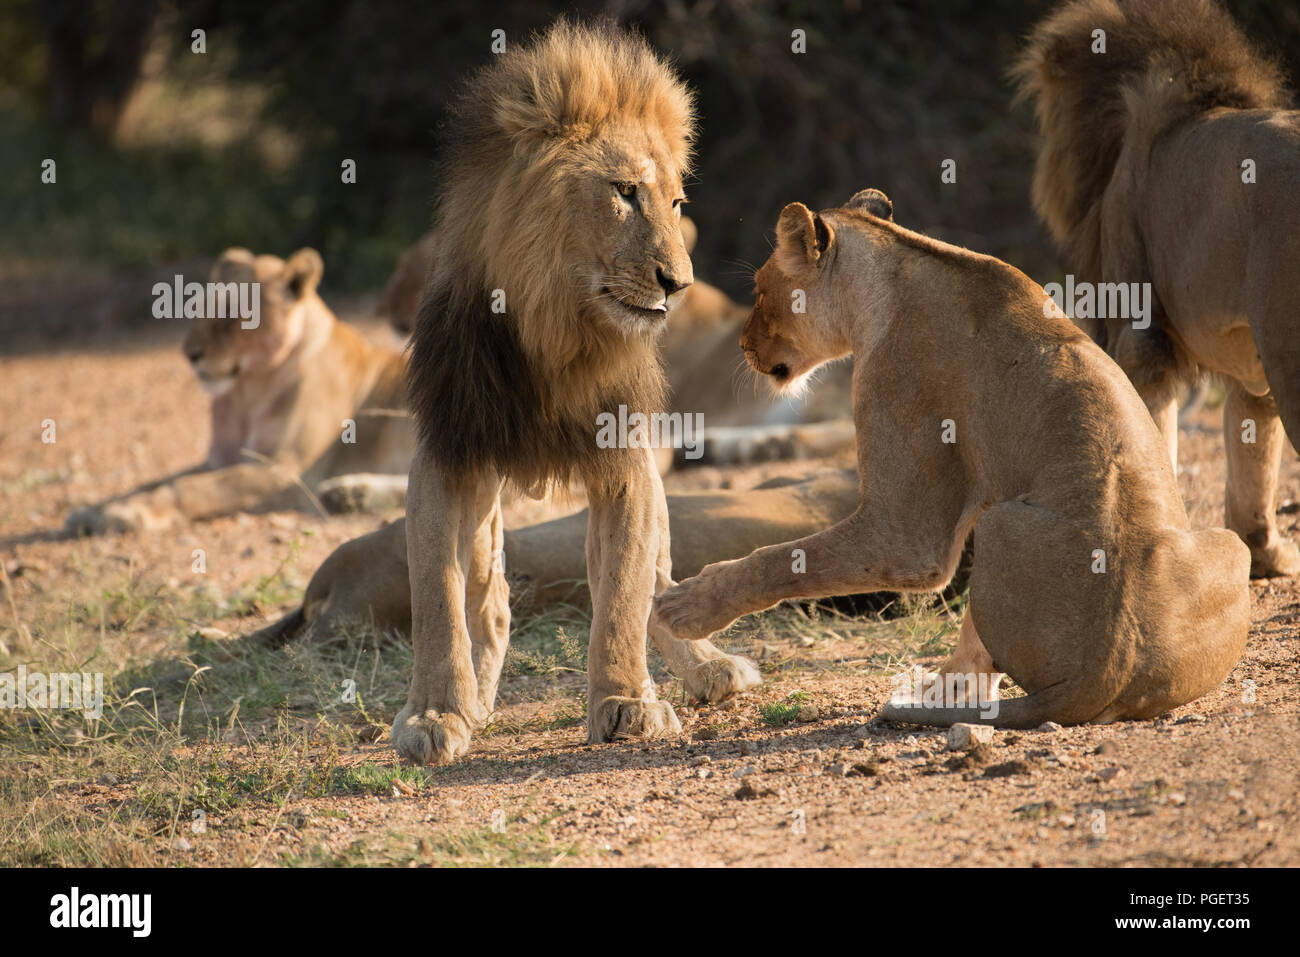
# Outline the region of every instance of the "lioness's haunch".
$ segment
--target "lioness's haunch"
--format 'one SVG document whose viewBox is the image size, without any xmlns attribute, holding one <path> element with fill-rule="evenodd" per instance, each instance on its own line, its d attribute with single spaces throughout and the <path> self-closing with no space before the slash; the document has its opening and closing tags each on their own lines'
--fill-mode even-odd
<svg viewBox="0 0 1300 957">
<path fill-rule="evenodd" d="M 1287 437 L 1300 444 L 1300 164 L 1300 111 L 1294 110 L 1278 67 L 1255 50 L 1228 14 L 1210 0 L 1073 0 L 1037 26 L 1017 69 L 1022 96 L 1035 100 L 1042 139 L 1033 186 L 1034 206 L 1066 253 L 1078 286 L 1096 290 L 1096 306 L 1117 301 L 1121 308 L 1092 319 L 1091 332 L 1134 382 L 1168 443 L 1168 454 L 1176 463 L 1178 386 L 1202 370 L 1218 373 L 1225 381 L 1224 434 L 1227 468 L 1225 523 L 1251 547 L 1253 576 L 1284 576 L 1300 572 L 1300 550 L 1280 533 L 1276 518 L 1277 472 Z M 1150 313 L 1136 317 L 1113 292 L 1143 288 L 1150 283 Z M 1104 54 L 1092 49 L 1100 33 L 1107 39 Z"/>
<path fill-rule="evenodd" d="M 1150 717 L 1194 699 L 1221 683 L 1243 650 L 1249 623 L 1249 549 L 1222 528 L 1191 532 L 1161 436 L 1124 373 L 1061 313 L 1046 315 L 1044 289 L 1007 264 L 895 226 L 890 202 L 875 189 L 858 193 L 845 207 L 815 214 L 797 202 L 781 211 L 775 252 L 757 274 L 757 300 L 742 341 L 749 363 L 783 389 L 796 388 L 817 365 L 852 351 L 861 500 L 854 514 L 820 533 L 713 565 L 657 596 L 653 618 L 681 639 L 702 639 L 743 615 L 787 599 L 879 590 L 932 590 L 943 586 L 954 572 L 968 530 L 975 530 L 969 606 L 956 651 L 942 672 L 987 677 L 994 696 L 999 672 L 1010 674 L 1028 696 L 976 707 L 890 703 L 885 716 L 928 724 L 974 721 L 1016 727 Z"/>
<path fill-rule="evenodd" d="M 202 386 L 212 394 L 210 451 L 206 463 L 98 505 L 73 511 L 67 519 L 68 530 L 85 533 L 165 528 L 181 521 L 210 518 L 242 511 L 313 507 L 312 494 L 327 480 L 343 475 L 392 476 L 407 471 L 415 443 L 414 427 L 405 413 L 404 363 L 401 353 L 372 344 L 337 318 L 316 292 L 324 267 L 317 251 L 303 248 L 286 260 L 233 247 L 220 255 L 209 276 L 214 284 L 258 284 L 260 310 L 250 323 L 232 315 L 196 317 L 182 348 Z"/>
<path fill-rule="evenodd" d="M 646 665 L 646 633 L 653 593 L 671 583 L 668 518 L 662 486 L 649 450 L 598 445 L 596 427 L 602 414 L 659 412 L 666 392 L 656 347 L 669 310 L 694 279 L 678 222 L 694 127 L 691 94 L 644 41 L 609 26 L 587 27 L 560 21 L 528 44 L 514 44 L 468 81 L 449 113 L 432 263 L 412 341 L 409 368 L 410 398 L 421 432 L 408 489 L 406 532 L 411 585 L 414 664 L 408 700 L 393 724 L 392 743 L 401 756 L 417 763 L 454 760 L 492 710 L 510 625 L 500 498 L 505 482 L 532 493 L 574 478 L 584 481 L 590 505 L 585 555 L 593 609 L 588 661 L 588 741 L 679 732 L 673 707 L 658 698 Z M 758 682 L 753 663 L 706 645 L 697 647 L 651 632 L 674 672 L 704 669 L 715 701 Z"/>
</svg>

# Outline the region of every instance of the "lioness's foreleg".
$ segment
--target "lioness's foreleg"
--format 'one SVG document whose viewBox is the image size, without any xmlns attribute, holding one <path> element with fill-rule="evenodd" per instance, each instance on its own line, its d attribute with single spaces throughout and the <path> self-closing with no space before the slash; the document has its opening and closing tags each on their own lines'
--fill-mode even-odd
<svg viewBox="0 0 1300 957">
<path fill-rule="evenodd" d="M 408 493 L 406 534 L 411 587 L 414 660 L 407 703 L 395 719 L 390 740 L 400 755 L 417 764 L 451 761 L 468 748 L 471 731 L 488 717 L 479 697 L 467 607 L 467 588 L 475 572 L 474 552 L 484 542 L 480 530 L 498 514 L 500 481 L 494 477 L 472 476 L 456 479 L 446 476 L 428 452 L 421 448 L 413 462 Z"/>
<path fill-rule="evenodd" d="M 887 518 L 874 518 L 862 509 L 823 532 L 783 544 L 759 548 L 743 559 L 709 565 L 693 578 L 685 580 L 656 597 L 655 616 L 677 638 L 696 641 L 722 629 L 740 616 L 764 609 L 788 598 L 816 598 L 876 591 L 926 591 L 940 588 L 951 578 L 960 556 L 966 526 L 932 534 L 897 535 L 898 523 Z"/>
<path fill-rule="evenodd" d="M 660 511 L 663 491 L 651 456 L 629 456 L 633 464 L 622 486 L 610 489 L 588 483 L 590 506 L 586 548 L 589 586 L 593 610 L 588 656 L 588 742 L 597 743 L 623 737 L 681 733 L 680 724 L 670 704 L 657 700 L 646 657 L 646 636 L 660 553 Z"/>
<path fill-rule="evenodd" d="M 1276 497 L 1278 474 L 1285 437 L 1272 395 L 1256 396 L 1248 392 L 1236 381 L 1228 379 L 1224 412 L 1224 437 L 1227 465 L 1225 505 L 1225 526 L 1240 536 L 1251 550 L 1251 577 L 1274 577 L 1294 575 L 1300 570 L 1300 549 L 1279 532 L 1276 519 Z"/>
<path fill-rule="evenodd" d="M 755 664 L 746 657 L 726 654 L 708 641 L 686 641 L 676 638 L 652 616 L 649 625 L 650 636 L 669 669 L 681 679 L 688 694 L 697 701 L 718 703 L 761 683 L 761 676 Z M 669 513 L 657 473 L 654 479 L 661 489 L 656 499 L 658 503 L 659 550 L 656 575 L 656 594 L 673 586 L 670 544 Z"/>
<path fill-rule="evenodd" d="M 298 486 L 298 468 L 292 464 L 255 462 L 232 465 L 213 470 L 194 469 L 93 506 L 74 510 L 66 520 L 66 529 L 78 534 L 97 534 L 138 530 L 160 531 L 182 521 L 201 520 L 255 509 L 310 508 L 310 499 Z"/>
</svg>

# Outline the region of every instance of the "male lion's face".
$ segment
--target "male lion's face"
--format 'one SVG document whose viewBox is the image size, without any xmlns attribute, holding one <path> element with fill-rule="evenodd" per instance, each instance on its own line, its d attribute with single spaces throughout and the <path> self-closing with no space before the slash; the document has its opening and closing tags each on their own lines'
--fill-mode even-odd
<svg viewBox="0 0 1300 957">
<path fill-rule="evenodd" d="M 593 168 L 600 172 L 584 171 L 581 189 L 594 216 L 593 226 L 576 239 L 591 270 L 587 278 L 592 297 L 607 319 L 626 335 L 659 335 L 665 327 L 669 310 L 681 300 L 684 289 L 693 282 L 693 271 L 680 226 L 681 206 L 685 201 L 680 176 L 666 150 L 648 130 L 637 129 L 606 137 L 598 146 Z"/>
<path fill-rule="evenodd" d="M 305 302 L 313 295 L 324 267 L 320 257 L 313 249 L 301 249 L 287 261 L 268 255 L 255 257 L 245 249 L 233 248 L 222 254 L 209 274 L 209 287 L 216 299 L 205 299 L 204 316 L 189 320 L 193 325 L 182 347 L 203 389 L 216 396 L 227 392 L 242 375 L 267 371 L 280 365 L 302 338 Z M 256 303 L 256 313 L 250 318 L 239 309 Z M 207 307 L 218 306 L 212 315 Z"/>
</svg>

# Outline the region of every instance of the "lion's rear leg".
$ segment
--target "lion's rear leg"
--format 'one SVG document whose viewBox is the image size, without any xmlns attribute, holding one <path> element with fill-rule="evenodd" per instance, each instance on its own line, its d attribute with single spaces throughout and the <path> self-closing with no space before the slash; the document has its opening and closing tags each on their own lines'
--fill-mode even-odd
<svg viewBox="0 0 1300 957">
<path fill-rule="evenodd" d="M 992 657 L 981 640 L 976 630 L 972 613 L 968 604 L 960 629 L 958 643 L 953 653 L 940 667 L 938 674 L 941 680 L 950 675 L 960 676 L 965 687 L 965 700 L 992 700 L 998 698 L 998 688 L 1003 674 L 997 670 Z"/>
<path fill-rule="evenodd" d="M 687 693 L 698 702 L 719 703 L 761 683 L 761 676 L 754 662 L 742 656 L 726 654 L 707 640 L 687 641 L 677 639 L 652 616 L 649 629 L 651 638 L 670 671 L 681 679 Z M 656 594 L 675 585 L 672 579 L 668 513 L 666 502 L 660 502 L 659 518 L 660 547 L 657 566 Z"/>
<path fill-rule="evenodd" d="M 1279 532 L 1276 519 L 1276 497 L 1278 473 L 1285 436 L 1273 397 L 1252 395 L 1234 380 L 1228 380 L 1224 416 L 1224 436 L 1227 464 L 1225 507 L 1225 525 L 1240 536 L 1251 550 L 1251 577 L 1275 577 L 1295 575 L 1300 570 L 1300 549 Z"/>
</svg>

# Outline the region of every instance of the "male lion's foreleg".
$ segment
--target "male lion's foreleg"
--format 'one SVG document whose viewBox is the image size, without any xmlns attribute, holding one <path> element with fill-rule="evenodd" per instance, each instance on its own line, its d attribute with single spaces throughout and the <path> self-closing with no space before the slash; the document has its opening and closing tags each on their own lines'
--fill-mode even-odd
<svg viewBox="0 0 1300 957">
<path fill-rule="evenodd" d="M 421 449 L 413 463 L 409 487 L 406 530 L 412 605 L 413 672 L 407 702 L 395 720 L 390 740 L 400 755 L 416 764 L 449 762 L 468 748 L 471 731 L 486 718 L 478 693 L 466 607 L 466 594 L 473 567 L 473 554 L 480 527 L 490 522 L 498 506 L 499 481 L 475 476 L 453 481 L 444 475 L 428 453 Z"/>
<path fill-rule="evenodd" d="M 659 477 L 650 456 L 638 457 L 623 486 L 613 490 L 587 486 L 591 501 L 586 551 L 593 612 L 588 657 L 588 742 L 594 743 L 635 736 L 655 736 L 681 733 L 678 719 L 670 704 L 657 700 L 646 657 L 646 632 L 656 581 L 660 533 L 658 511 L 661 504 L 654 501 Z"/>
<path fill-rule="evenodd" d="M 493 509 L 489 520 L 478 527 L 473 547 L 467 592 L 467 616 L 479 702 L 486 717 L 494 710 L 499 679 L 508 643 L 510 622 L 509 590 L 504 567 L 504 535 L 501 509 L 499 501 Z"/>
<path fill-rule="evenodd" d="M 719 703 L 761 683 L 761 676 L 755 663 L 742 656 L 726 654 L 707 640 L 687 641 L 676 638 L 652 615 L 649 628 L 651 638 L 670 671 L 681 679 L 687 693 L 698 702 Z M 656 577 L 656 594 L 673 587 L 670 546 L 669 517 L 666 501 L 661 496 L 658 521 L 660 537 Z"/>
<path fill-rule="evenodd" d="M 1295 544 L 1282 536 L 1277 527 L 1276 514 L 1277 478 L 1285 436 L 1272 396 L 1253 396 L 1234 380 L 1228 380 L 1224 416 L 1224 437 L 1227 465 L 1225 505 L 1225 526 L 1240 536 L 1251 551 L 1251 577 L 1274 577 L 1294 575 L 1300 570 L 1300 552 Z"/>
</svg>

